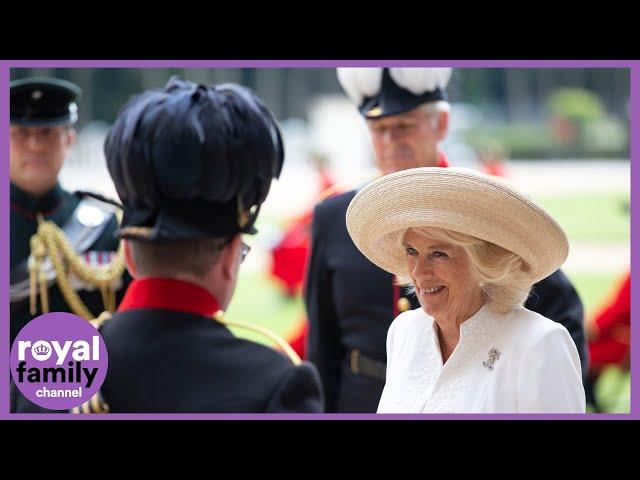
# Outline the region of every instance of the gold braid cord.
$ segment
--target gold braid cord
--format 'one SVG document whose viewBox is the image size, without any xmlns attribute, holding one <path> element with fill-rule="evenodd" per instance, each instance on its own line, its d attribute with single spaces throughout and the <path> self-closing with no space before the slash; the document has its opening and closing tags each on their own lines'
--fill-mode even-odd
<svg viewBox="0 0 640 480">
<path fill-rule="evenodd" d="M 69 412 L 73 414 L 94 413 L 109 413 L 110 409 L 109 405 L 104 400 L 100 391 L 97 391 L 90 399 L 79 406 L 73 407 Z M 104 311 L 95 319 L 88 322 L 95 327 L 99 331 L 101 327 L 107 320 L 111 319 L 111 312 Z"/>
<path fill-rule="evenodd" d="M 294 365 L 300 365 L 302 362 L 299 356 L 287 342 L 275 333 L 259 325 L 241 322 L 228 321 L 225 316 L 223 310 L 219 310 L 212 316 L 216 321 L 227 326 L 242 328 L 254 331 L 263 334 L 277 344 L 280 349 L 288 356 Z"/>
<path fill-rule="evenodd" d="M 32 259 L 29 264 L 30 280 L 30 300 L 31 314 L 36 315 L 36 302 L 38 293 L 36 287 L 38 276 L 40 291 L 42 312 L 46 314 L 49 310 L 47 291 L 47 284 L 43 267 L 47 254 L 51 260 L 56 273 L 56 281 L 61 292 L 72 312 L 91 321 L 93 316 L 78 294 L 71 286 L 66 268 L 66 264 L 72 272 L 84 282 L 94 286 L 101 291 L 105 310 L 114 311 L 116 307 L 115 292 L 111 286 L 116 279 L 122 276 L 125 266 L 124 261 L 123 246 L 121 242 L 114 259 L 107 264 L 99 266 L 92 266 L 76 253 L 62 230 L 54 223 L 50 221 L 44 221 L 39 214 L 38 220 L 39 224 L 36 234 L 31 237 L 31 249 Z"/>
<path fill-rule="evenodd" d="M 69 413 L 74 414 L 81 414 L 104 413 L 109 413 L 110 411 L 109 405 L 105 403 L 99 390 L 90 399 L 79 406 L 74 407 L 69 410 Z"/>
</svg>

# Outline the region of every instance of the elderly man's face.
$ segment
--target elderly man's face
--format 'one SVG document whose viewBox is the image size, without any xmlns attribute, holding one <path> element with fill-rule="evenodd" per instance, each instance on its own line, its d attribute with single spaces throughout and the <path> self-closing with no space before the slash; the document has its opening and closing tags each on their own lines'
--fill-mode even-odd
<svg viewBox="0 0 640 480">
<path fill-rule="evenodd" d="M 75 131 L 67 126 L 49 127 L 31 127 L 12 125 L 10 129 L 10 179 L 16 186 L 36 196 L 43 194 L 55 186 L 59 172 L 68 153 L 75 140 Z"/>
<path fill-rule="evenodd" d="M 464 320 L 472 316 L 483 304 L 483 294 L 477 282 L 471 273 L 469 260 L 463 248 L 446 243 L 442 241 L 429 238 L 409 228 L 403 242 L 405 249 L 407 271 L 415 287 L 417 297 L 424 311 L 439 320 Z"/>
<path fill-rule="evenodd" d="M 448 112 L 441 112 L 427 113 L 422 106 L 410 111 L 378 119 L 366 120 L 370 132 L 378 166 L 384 175 L 410 168 L 436 166 L 438 158 L 437 144 L 446 136 L 448 124 Z"/>
</svg>

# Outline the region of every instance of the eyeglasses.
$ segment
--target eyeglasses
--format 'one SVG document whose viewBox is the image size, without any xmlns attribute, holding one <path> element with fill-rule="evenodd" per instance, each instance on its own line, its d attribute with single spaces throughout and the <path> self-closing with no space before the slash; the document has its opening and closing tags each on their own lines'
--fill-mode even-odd
<svg viewBox="0 0 640 480">
<path fill-rule="evenodd" d="M 243 241 L 241 241 L 240 256 L 240 263 L 244 262 L 245 259 L 252 248 Z M 216 246 L 216 249 L 220 251 L 224 249 L 227 246 L 234 240 L 235 236 L 232 236 L 227 238 Z"/>
<path fill-rule="evenodd" d="M 241 263 L 244 262 L 245 259 L 249 252 L 250 252 L 251 248 L 250 246 L 243 242 L 241 244 Z"/>
</svg>

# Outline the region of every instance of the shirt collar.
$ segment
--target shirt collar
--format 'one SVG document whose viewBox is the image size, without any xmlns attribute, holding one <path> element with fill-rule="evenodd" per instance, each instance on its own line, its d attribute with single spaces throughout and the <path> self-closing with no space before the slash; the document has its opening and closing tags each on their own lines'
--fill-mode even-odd
<svg viewBox="0 0 640 480">
<path fill-rule="evenodd" d="M 64 191 L 58 182 L 50 191 L 39 197 L 36 197 L 22 190 L 13 183 L 10 183 L 10 203 L 22 210 L 33 214 L 40 213 L 46 215 L 58 207 L 64 196 Z"/>
<path fill-rule="evenodd" d="M 490 311 L 487 303 L 485 303 L 476 313 L 466 320 L 460 325 L 460 340 L 466 339 L 479 333 L 483 335 L 486 334 L 491 324 L 500 316 Z M 420 307 L 421 311 L 430 323 L 431 330 L 435 336 L 436 333 L 436 322 L 435 318 L 429 315 Z"/>
</svg>

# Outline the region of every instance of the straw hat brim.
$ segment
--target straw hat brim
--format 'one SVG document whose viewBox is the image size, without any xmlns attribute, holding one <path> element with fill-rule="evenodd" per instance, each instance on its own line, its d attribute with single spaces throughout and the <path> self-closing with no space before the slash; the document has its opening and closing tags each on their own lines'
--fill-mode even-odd
<svg viewBox="0 0 640 480">
<path fill-rule="evenodd" d="M 569 246 L 565 232 L 551 216 L 530 199 L 499 179 L 465 168 L 424 167 L 405 170 L 384 176 L 370 183 L 357 193 L 348 207 L 346 217 L 347 229 L 357 248 L 372 262 L 381 268 L 396 275 L 405 275 L 405 254 L 402 242 L 406 230 L 411 227 L 436 227 L 466 234 L 498 245 L 518 255 L 527 263 L 532 284 L 542 280 L 559 268 L 568 256 Z"/>
</svg>

